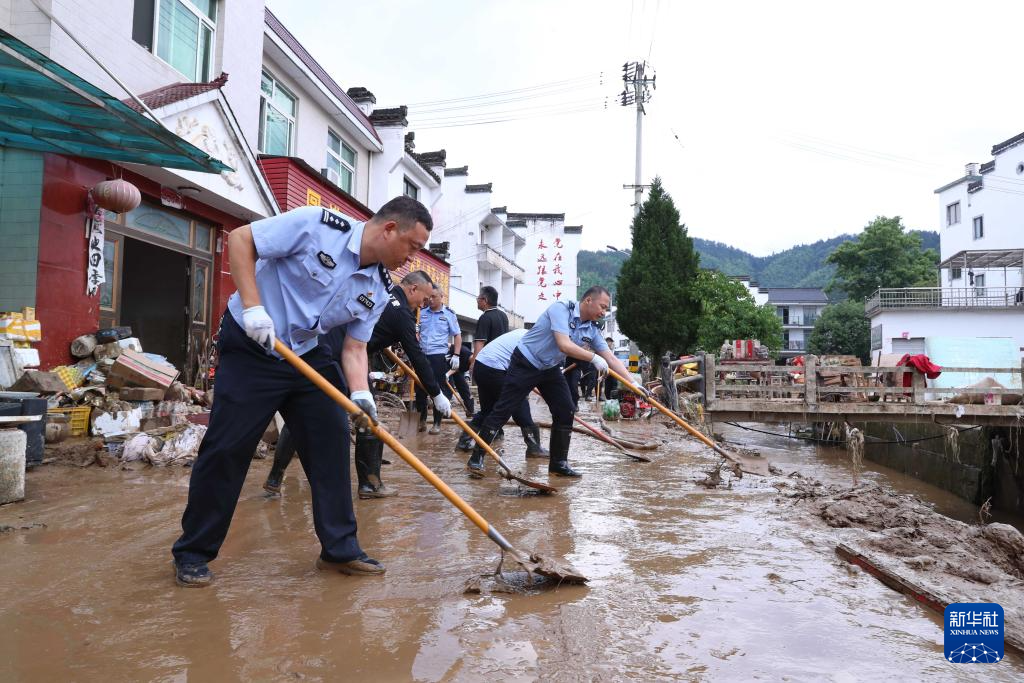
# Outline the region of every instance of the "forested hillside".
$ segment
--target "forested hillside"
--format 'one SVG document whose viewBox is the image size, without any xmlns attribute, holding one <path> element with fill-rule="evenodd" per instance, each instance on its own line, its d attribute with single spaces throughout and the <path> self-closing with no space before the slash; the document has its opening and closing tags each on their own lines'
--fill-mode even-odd
<svg viewBox="0 0 1024 683">
<path fill-rule="evenodd" d="M 824 263 L 825 258 L 841 243 L 854 239 L 854 235 L 842 235 L 806 245 L 798 245 L 766 257 L 756 257 L 740 249 L 719 242 L 694 238 L 694 245 L 700 256 L 700 267 L 714 269 L 729 275 L 747 275 L 763 287 L 823 287 L 829 283 L 835 268 Z M 614 296 L 615 281 L 622 263 L 629 256 L 627 251 L 579 251 L 577 266 L 581 293 L 591 285 L 601 284 L 610 288 Z M 936 231 L 910 231 L 921 236 L 922 248 L 939 250 L 939 237 Z"/>
</svg>

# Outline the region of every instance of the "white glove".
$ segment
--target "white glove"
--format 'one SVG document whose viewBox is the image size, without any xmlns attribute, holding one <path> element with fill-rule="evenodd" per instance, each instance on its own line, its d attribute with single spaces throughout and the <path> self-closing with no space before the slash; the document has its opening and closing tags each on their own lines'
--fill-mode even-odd
<svg viewBox="0 0 1024 683">
<path fill-rule="evenodd" d="M 595 353 L 590 362 L 599 376 L 605 374 L 609 370 L 609 366 L 606 360 L 601 356 Z"/>
<path fill-rule="evenodd" d="M 366 389 L 352 392 L 350 399 L 360 408 L 362 414 L 354 417 L 354 421 L 360 429 L 369 429 L 369 423 L 377 425 L 377 412 L 372 393 Z"/>
<path fill-rule="evenodd" d="M 383 381 L 386 377 L 384 372 L 375 371 L 369 373 L 369 379 L 373 381 Z"/>
<path fill-rule="evenodd" d="M 246 335 L 269 352 L 273 349 L 275 341 L 274 323 L 266 312 L 264 307 L 260 305 L 243 309 L 243 323 Z"/>
<path fill-rule="evenodd" d="M 453 355 L 450 360 L 450 366 L 452 371 L 458 371 L 460 363 L 459 355 Z"/>
<path fill-rule="evenodd" d="M 448 398 L 443 393 L 439 393 L 431 399 L 436 410 L 441 413 L 445 417 L 451 417 L 451 404 Z"/>
</svg>

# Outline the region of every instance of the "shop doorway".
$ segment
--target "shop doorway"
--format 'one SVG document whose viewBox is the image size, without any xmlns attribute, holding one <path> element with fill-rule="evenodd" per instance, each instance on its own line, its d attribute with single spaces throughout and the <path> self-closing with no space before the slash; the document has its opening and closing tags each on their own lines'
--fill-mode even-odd
<svg viewBox="0 0 1024 683">
<path fill-rule="evenodd" d="M 123 252 L 119 324 L 131 326 L 134 335 L 140 339 L 146 352 L 163 355 L 177 368 L 185 367 L 189 329 L 190 257 L 185 254 L 131 238 L 123 238 Z"/>
</svg>

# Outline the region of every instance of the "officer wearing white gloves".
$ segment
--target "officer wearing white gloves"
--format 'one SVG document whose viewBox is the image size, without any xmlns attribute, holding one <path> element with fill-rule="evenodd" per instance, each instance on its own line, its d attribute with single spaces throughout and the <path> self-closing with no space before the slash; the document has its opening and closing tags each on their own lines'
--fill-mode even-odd
<svg viewBox="0 0 1024 683">
<path fill-rule="evenodd" d="M 398 197 L 388 202 L 365 224 L 328 209 L 306 206 L 231 231 L 228 241 L 231 274 L 237 288 L 221 321 L 215 398 L 209 424 L 191 473 L 188 502 L 182 518 L 182 534 L 172 547 L 177 582 L 185 586 L 204 586 L 213 580 L 207 563 L 216 558 L 227 532 L 254 451 L 273 414 L 280 411 L 293 433 L 301 461 L 310 482 L 314 524 L 321 546 L 317 567 L 352 574 L 382 574 L 385 568 L 360 548 L 350 491 L 348 419 L 341 407 L 270 350 L 276 337 L 343 392 L 351 389 L 351 398 L 372 421 L 377 411 L 368 388 L 366 343 L 389 300 L 391 284 L 388 270 L 401 267 L 426 244 L 433 224 L 427 208 L 409 197 Z M 317 344 L 320 336 L 341 325 L 347 326 L 338 358 Z"/>
<path fill-rule="evenodd" d="M 428 361 L 445 397 L 451 400 L 451 393 L 446 380 L 449 369 L 458 371 L 459 365 L 459 357 L 457 353 L 449 359 L 447 355 L 450 342 L 454 337 L 454 349 L 461 348 L 461 330 L 455 313 L 443 303 L 443 291 L 435 284 L 427 306 L 420 311 L 420 345 Z M 416 404 L 420 414 L 420 431 L 424 431 L 427 416 L 426 395 L 421 389 L 416 388 Z M 435 408 L 433 416 L 433 425 L 428 432 L 433 435 L 439 434 L 442 416 Z"/>
<path fill-rule="evenodd" d="M 372 337 L 367 346 L 367 353 L 374 354 L 394 344 L 401 344 L 421 380 L 431 395 L 435 409 L 447 418 L 451 411 L 450 403 L 441 390 L 417 339 L 415 313 L 433 291 L 433 284 L 425 271 L 413 271 L 404 277 L 399 285 L 393 289 L 390 300 L 373 331 Z M 381 467 L 383 456 L 383 444 L 368 428 L 358 428 L 354 459 L 358 482 L 358 495 L 360 499 L 383 498 L 396 495 L 395 489 L 386 487 L 381 480 Z M 285 427 L 280 436 L 275 451 L 274 463 L 263 488 L 274 495 L 280 491 L 285 471 L 296 450 L 289 429 Z M 340 348 L 346 332 L 343 325 L 321 338 L 320 345 L 333 349 Z M 383 374 L 370 372 L 370 379 L 377 375 Z"/>
</svg>

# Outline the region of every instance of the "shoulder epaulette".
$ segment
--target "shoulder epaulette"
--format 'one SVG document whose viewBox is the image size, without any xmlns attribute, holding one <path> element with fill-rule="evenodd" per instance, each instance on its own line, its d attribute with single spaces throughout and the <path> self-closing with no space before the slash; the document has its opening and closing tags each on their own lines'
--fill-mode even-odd
<svg viewBox="0 0 1024 683">
<path fill-rule="evenodd" d="M 382 262 L 378 266 L 379 273 L 382 281 L 385 286 L 386 290 L 390 293 L 394 286 L 392 279 L 389 272 Z"/>
</svg>

